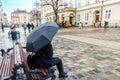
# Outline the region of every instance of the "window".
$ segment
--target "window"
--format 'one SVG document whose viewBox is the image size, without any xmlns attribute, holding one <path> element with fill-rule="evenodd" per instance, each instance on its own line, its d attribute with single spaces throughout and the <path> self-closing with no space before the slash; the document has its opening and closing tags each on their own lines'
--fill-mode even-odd
<svg viewBox="0 0 120 80">
<path fill-rule="evenodd" d="M 81 0 L 78 0 L 78 7 L 82 6 L 81 5 Z"/>
<path fill-rule="evenodd" d="M 80 21 L 80 15 L 77 15 L 77 20 Z"/>
<path fill-rule="evenodd" d="M 62 3 L 64 1 L 61 0 L 58 2 Z"/>
<path fill-rule="evenodd" d="M 96 4 L 98 2 L 100 2 L 100 0 L 96 0 Z"/>
<path fill-rule="evenodd" d="M 111 14 L 111 10 L 109 10 L 108 13 L 108 19 L 110 19 Z"/>
<path fill-rule="evenodd" d="M 89 19 L 89 13 L 85 13 L 85 21 L 88 21 Z"/>
<path fill-rule="evenodd" d="M 86 0 L 86 5 L 90 4 L 89 3 L 89 0 Z"/>
<path fill-rule="evenodd" d="M 105 19 L 110 19 L 111 15 L 111 10 L 106 10 L 105 17 Z"/>
</svg>

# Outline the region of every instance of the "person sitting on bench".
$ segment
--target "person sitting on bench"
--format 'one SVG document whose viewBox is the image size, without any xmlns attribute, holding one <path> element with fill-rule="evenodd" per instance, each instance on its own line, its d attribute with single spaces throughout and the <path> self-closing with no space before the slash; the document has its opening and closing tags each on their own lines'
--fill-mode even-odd
<svg viewBox="0 0 120 80">
<path fill-rule="evenodd" d="M 27 62 L 30 68 L 33 69 L 43 67 L 44 68 L 48 68 L 52 67 L 56 65 L 59 72 L 59 78 L 63 78 L 67 77 L 67 73 L 64 72 L 62 60 L 61 59 L 57 57 L 53 57 L 53 48 L 51 43 L 48 43 L 47 45 L 42 48 L 33 55 L 28 55 L 27 60 Z"/>
</svg>

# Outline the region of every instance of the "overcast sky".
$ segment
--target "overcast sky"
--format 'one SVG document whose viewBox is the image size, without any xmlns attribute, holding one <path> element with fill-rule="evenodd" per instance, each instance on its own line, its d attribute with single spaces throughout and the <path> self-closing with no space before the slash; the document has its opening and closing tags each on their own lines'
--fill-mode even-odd
<svg viewBox="0 0 120 80">
<path fill-rule="evenodd" d="M 9 22 L 11 18 L 10 16 L 11 12 L 17 9 L 23 10 L 27 10 L 29 13 L 30 9 L 31 11 L 33 6 L 34 1 L 37 1 L 35 0 L 2 0 L 2 2 L 3 12 L 7 14 L 8 20 Z"/>
</svg>

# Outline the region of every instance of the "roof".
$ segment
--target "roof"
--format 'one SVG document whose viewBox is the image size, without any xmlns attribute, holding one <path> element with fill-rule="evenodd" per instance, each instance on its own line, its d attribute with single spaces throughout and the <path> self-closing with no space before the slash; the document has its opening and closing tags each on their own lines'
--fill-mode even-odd
<svg viewBox="0 0 120 80">
<path fill-rule="evenodd" d="M 27 13 L 26 10 L 22 10 L 16 9 L 18 10 L 15 10 L 11 13 Z"/>
</svg>

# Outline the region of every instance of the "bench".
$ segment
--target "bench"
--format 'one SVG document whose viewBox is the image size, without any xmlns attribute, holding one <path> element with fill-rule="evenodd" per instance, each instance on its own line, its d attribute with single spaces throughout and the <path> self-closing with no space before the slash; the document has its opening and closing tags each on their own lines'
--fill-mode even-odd
<svg viewBox="0 0 120 80">
<path fill-rule="evenodd" d="M 10 76 L 11 74 L 12 76 L 12 68 L 14 67 L 15 61 L 14 63 L 15 59 L 14 53 L 13 51 L 11 55 L 9 54 L 7 53 L 9 52 L 5 52 L 3 53 L 2 54 L 2 58 L 3 56 L 0 66 L 0 80 L 4 80 L 4 78 L 6 78 Z M 7 51 L 8 51 L 8 50 L 7 49 Z"/>
<path fill-rule="evenodd" d="M 56 77 L 54 73 L 55 72 L 55 68 L 51 68 L 49 69 L 43 68 L 31 70 L 28 65 L 26 61 L 27 57 L 29 53 L 28 53 L 25 51 L 23 49 L 20 43 L 16 43 L 13 48 L 12 48 L 8 49 L 6 53 L 3 54 L 3 58 L 0 66 L 0 80 L 47 80 L 45 79 L 51 80 L 55 80 Z M 6 54 L 10 51 L 8 50 L 11 50 L 13 49 L 12 54 L 8 54 L 10 55 Z"/>
<path fill-rule="evenodd" d="M 53 80 L 57 77 L 54 75 L 55 69 L 55 68 L 48 69 L 44 68 L 37 69 L 33 70 L 30 69 L 27 63 L 27 57 L 29 53 L 23 50 L 23 48 L 20 43 L 18 43 L 20 55 L 21 61 L 25 68 L 25 71 L 27 71 L 28 75 L 27 75 L 29 79 L 30 80 L 30 79 L 39 80 L 45 80 L 49 78 L 51 78 L 51 80 Z"/>
</svg>

